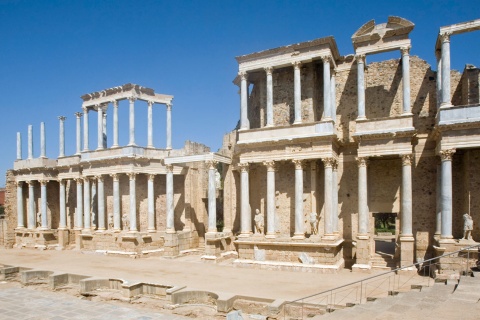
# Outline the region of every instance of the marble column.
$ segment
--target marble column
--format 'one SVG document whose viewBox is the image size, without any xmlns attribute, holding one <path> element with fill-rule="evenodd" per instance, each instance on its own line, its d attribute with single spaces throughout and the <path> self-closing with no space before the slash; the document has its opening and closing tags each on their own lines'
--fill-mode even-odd
<svg viewBox="0 0 480 320">
<path fill-rule="evenodd" d="M 28 127 L 28 159 L 33 159 L 33 127 L 34 126 L 30 125 Z"/>
<path fill-rule="evenodd" d="M 77 205 L 76 209 L 75 230 L 79 230 L 83 229 L 83 196 L 82 189 L 83 181 L 81 178 L 77 178 L 76 180 L 75 178 L 76 184 L 76 191 L 77 197 L 76 201 Z"/>
<path fill-rule="evenodd" d="M 137 230 L 136 208 L 136 173 L 131 172 L 133 173 L 128 173 L 129 179 L 130 204 L 130 232 L 136 232 Z"/>
<path fill-rule="evenodd" d="M 267 117 L 267 122 L 265 126 L 270 127 L 274 125 L 273 114 L 273 85 L 272 76 L 273 68 L 271 67 L 267 67 L 266 69 L 265 67 L 266 75 L 266 84 L 267 88 L 266 92 L 267 100 L 267 105 L 266 109 Z"/>
<path fill-rule="evenodd" d="M 23 182 L 19 180 L 16 184 L 17 188 L 17 228 L 25 228 L 24 215 L 23 195 Z"/>
<path fill-rule="evenodd" d="M 442 67 L 441 50 L 437 49 L 435 55 L 436 53 L 437 70 L 436 85 L 436 104 L 437 110 L 440 108 L 442 100 Z"/>
<path fill-rule="evenodd" d="M 91 204 L 90 183 L 90 178 L 84 176 L 83 181 L 83 190 L 84 194 L 83 198 L 84 204 L 84 224 L 83 226 L 85 230 L 90 231 L 91 227 Z"/>
<path fill-rule="evenodd" d="M 205 163 L 208 168 L 208 232 L 213 233 L 217 232 L 216 221 L 216 196 L 215 179 L 215 175 L 217 163 L 216 161 L 206 161 Z"/>
<path fill-rule="evenodd" d="M 318 220 L 317 209 L 317 161 L 313 159 L 310 163 L 310 184 L 311 186 L 310 190 L 311 208 L 311 213 L 315 213 Z M 310 230 L 312 235 L 313 234 L 315 230 Z"/>
<path fill-rule="evenodd" d="M 401 210 L 402 214 L 401 219 L 401 237 L 413 237 L 412 224 L 412 155 L 402 155 L 402 174 L 401 197 Z"/>
<path fill-rule="evenodd" d="M 117 232 L 121 230 L 121 223 L 120 202 L 120 193 L 119 182 L 119 178 L 118 174 L 111 174 L 111 175 L 113 182 L 113 201 L 114 227 L 114 231 Z"/>
<path fill-rule="evenodd" d="M 167 110 L 166 117 L 166 149 L 168 150 L 172 149 L 172 137 L 171 132 L 172 129 L 171 118 L 172 104 L 170 103 L 168 104 L 166 104 L 166 112 Z"/>
<path fill-rule="evenodd" d="M 334 69 L 333 68 L 331 76 L 330 89 L 331 113 L 331 117 L 334 122 L 336 122 L 336 70 Z"/>
<path fill-rule="evenodd" d="M 118 102 L 117 100 L 113 100 L 112 102 L 113 106 L 113 143 L 112 147 L 119 147 L 118 136 L 119 138 L 118 123 Z"/>
<path fill-rule="evenodd" d="M 248 118 L 248 94 L 247 77 L 247 73 L 245 72 L 240 72 L 239 74 L 241 81 L 240 91 L 241 93 L 241 111 L 240 126 L 240 130 L 246 130 L 250 128 L 250 126 Z"/>
<path fill-rule="evenodd" d="M 100 150 L 104 149 L 103 144 L 103 110 L 101 105 L 97 105 L 96 107 L 97 111 L 97 119 L 98 117 L 97 124 L 97 149 L 95 150 Z"/>
<path fill-rule="evenodd" d="M 47 207 L 47 182 L 49 181 L 43 180 L 40 181 L 41 189 L 41 230 L 48 230 L 48 226 Z"/>
<path fill-rule="evenodd" d="M 403 109 L 402 114 L 411 114 L 410 95 L 410 71 L 409 54 L 410 46 L 400 48 L 402 57 L 402 73 L 403 95 Z"/>
<path fill-rule="evenodd" d="M 166 206 L 167 219 L 166 224 L 167 229 L 166 232 L 169 233 L 175 233 L 174 220 L 174 199 L 173 176 L 173 165 L 166 165 Z"/>
<path fill-rule="evenodd" d="M 89 109 L 86 107 L 83 108 L 84 114 L 84 135 L 83 139 L 84 144 L 83 151 L 89 151 L 89 120 L 88 122 Z"/>
<path fill-rule="evenodd" d="M 129 146 L 135 146 L 135 102 L 136 98 L 135 97 L 131 97 L 128 99 L 129 101 Z"/>
<path fill-rule="evenodd" d="M 149 174 L 148 177 L 148 228 L 147 232 L 156 232 L 155 223 L 155 206 L 154 187 L 154 183 L 155 175 L 153 174 Z"/>
<path fill-rule="evenodd" d="M 442 209 L 441 222 L 441 239 L 453 239 L 452 230 L 452 213 L 453 209 L 452 198 L 452 159 L 455 149 L 449 149 L 440 151 L 441 161 L 441 184 L 442 182 L 441 189 L 441 205 Z"/>
<path fill-rule="evenodd" d="M 76 114 L 75 112 L 76 120 L 76 153 L 78 156 L 81 152 L 81 118 L 83 114 L 84 113 L 78 112 Z"/>
<path fill-rule="evenodd" d="M 441 196 L 442 184 L 441 180 L 442 174 L 441 166 L 441 162 L 440 160 L 437 164 L 436 181 L 436 227 L 435 236 L 440 237 L 441 233 L 442 210 L 441 203 L 442 198 Z"/>
<path fill-rule="evenodd" d="M 98 212 L 97 208 L 98 204 L 97 187 L 97 182 L 94 176 L 91 179 L 91 195 L 90 197 L 92 201 L 91 202 L 91 212 L 87 213 L 91 216 L 91 229 L 94 230 L 98 227 Z M 94 199 L 97 198 L 97 206 L 95 206 L 95 204 Z"/>
<path fill-rule="evenodd" d="M 356 159 L 358 167 L 358 221 L 358 235 L 363 236 L 368 235 L 369 229 L 369 219 L 367 191 L 367 164 L 368 160 L 364 157 L 357 157 Z"/>
<path fill-rule="evenodd" d="M 17 155 L 16 160 L 22 160 L 22 152 L 21 137 L 21 133 L 19 132 L 17 132 Z"/>
<path fill-rule="evenodd" d="M 265 161 L 264 164 L 267 168 L 267 219 L 266 238 L 275 238 L 275 161 Z"/>
<path fill-rule="evenodd" d="M 302 123 L 302 119 L 301 92 L 301 62 L 297 61 L 293 63 L 294 69 L 294 118 L 295 116 L 294 124 Z"/>
<path fill-rule="evenodd" d="M 332 165 L 332 187 L 333 191 L 332 198 L 332 213 L 333 221 L 332 219 L 333 229 L 332 227 L 334 235 L 339 233 L 339 227 L 338 206 L 338 162 L 339 161 L 335 160 Z"/>
<path fill-rule="evenodd" d="M 451 105 L 451 99 L 450 76 L 450 38 L 451 32 L 446 32 L 440 35 L 441 43 L 442 56 L 441 57 L 441 81 L 442 85 L 441 87 L 442 95 L 442 99 L 441 106 L 447 106 Z"/>
<path fill-rule="evenodd" d="M 60 179 L 58 180 L 59 184 L 59 203 L 60 207 L 59 209 L 60 213 L 59 220 L 59 225 L 58 230 L 62 230 L 66 229 L 67 225 L 66 208 L 66 190 L 65 185 L 66 181 L 64 179 Z"/>
<path fill-rule="evenodd" d="M 322 56 L 323 66 L 323 75 L 324 109 L 324 116 L 325 116 L 323 120 L 331 120 L 332 113 L 331 98 L 330 96 L 331 94 L 330 69 L 330 56 Z"/>
<path fill-rule="evenodd" d="M 303 201 L 303 160 L 293 160 L 295 167 L 295 228 L 294 235 L 293 239 L 304 239 L 305 235 L 304 234 L 304 224 Z"/>
<path fill-rule="evenodd" d="M 147 115 L 148 125 L 147 123 L 148 130 L 147 135 L 148 139 L 147 146 L 148 148 L 152 148 L 154 147 L 153 142 L 153 106 L 154 102 L 152 101 L 148 101 L 147 104 L 148 104 Z"/>
<path fill-rule="evenodd" d="M 65 137 L 64 126 L 64 122 L 66 119 L 66 117 L 64 116 L 59 116 L 58 118 L 60 122 L 59 123 L 59 157 L 65 157 Z"/>
<path fill-rule="evenodd" d="M 103 148 L 106 149 L 107 147 L 108 138 L 107 135 L 107 115 L 106 111 L 107 111 L 106 107 L 104 107 L 103 114 L 103 123 L 102 127 L 103 131 L 102 136 Z"/>
<path fill-rule="evenodd" d="M 241 228 L 241 232 L 240 237 L 247 237 L 251 235 L 252 231 L 252 223 L 250 206 L 249 199 L 249 163 L 239 163 L 238 165 L 241 171 Z"/>
<path fill-rule="evenodd" d="M 40 125 L 40 158 L 46 158 L 46 139 L 45 130 L 45 126 L 44 122 L 41 122 Z"/>
<path fill-rule="evenodd" d="M 34 188 L 34 181 L 27 181 L 29 192 L 28 206 L 28 210 L 27 225 L 28 229 L 35 229 L 36 227 L 36 214 L 35 209 Z"/>
<path fill-rule="evenodd" d="M 365 61 L 365 55 L 355 55 L 355 58 L 357 62 L 357 93 L 358 113 L 357 120 L 365 119 L 366 118 L 365 113 L 365 79 L 364 72 L 365 64 L 364 59 Z"/>
<path fill-rule="evenodd" d="M 332 210 L 333 206 L 332 202 L 333 198 L 333 171 L 332 167 L 335 160 L 334 158 L 327 158 L 329 157 L 321 159 L 324 164 L 324 210 L 325 214 L 324 219 L 324 230 L 325 236 L 329 236 L 333 234 L 333 214 Z"/>
<path fill-rule="evenodd" d="M 97 192 L 97 196 L 98 202 L 97 200 L 98 208 L 98 230 L 101 231 L 105 231 L 106 229 L 106 224 L 105 203 L 105 198 L 104 183 L 104 179 L 102 175 L 98 175 L 100 176 L 97 176 L 97 185 L 98 189 Z M 135 229 L 136 231 L 136 227 L 135 225 Z"/>
</svg>

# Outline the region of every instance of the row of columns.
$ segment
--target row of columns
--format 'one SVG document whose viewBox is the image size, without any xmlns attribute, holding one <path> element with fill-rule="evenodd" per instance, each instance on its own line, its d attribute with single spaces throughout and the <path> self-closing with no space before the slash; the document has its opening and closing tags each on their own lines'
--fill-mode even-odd
<svg viewBox="0 0 480 320">
<path fill-rule="evenodd" d="M 409 53 L 411 46 L 401 47 L 400 49 L 402 57 L 402 80 L 403 88 L 402 95 L 403 99 L 402 112 L 403 115 L 411 114 L 410 93 L 410 72 Z M 361 120 L 366 119 L 365 106 L 365 60 L 366 56 L 363 54 L 356 54 L 355 57 L 357 64 L 357 101 L 358 115 L 357 120 Z"/>
<path fill-rule="evenodd" d="M 334 158 L 323 158 L 324 168 L 325 172 L 324 179 L 325 217 L 324 219 L 325 229 L 324 237 L 331 237 L 338 233 L 338 197 L 337 182 L 338 161 Z M 295 222 L 293 239 L 305 239 L 303 203 L 303 171 L 306 160 L 297 159 L 292 160 L 295 167 Z M 249 163 L 239 163 L 239 167 L 241 174 L 241 228 L 240 237 L 248 237 L 252 232 L 252 228 L 251 213 L 249 201 Z M 266 161 L 263 163 L 267 168 L 267 219 L 266 238 L 275 238 L 275 183 L 276 161 Z M 316 163 L 312 161 L 312 166 L 316 167 Z M 312 173 L 317 171 L 312 169 Z M 316 207 L 311 209 L 316 211 Z M 312 189 L 316 187 L 312 185 Z"/>
<path fill-rule="evenodd" d="M 323 64 L 323 78 L 324 100 L 324 115 L 323 120 L 330 120 L 335 119 L 336 115 L 335 82 L 335 70 L 331 76 L 330 65 L 331 56 L 322 56 Z M 302 123 L 301 101 L 301 71 L 302 61 L 296 61 L 292 63 L 294 72 L 294 124 L 298 124 Z M 248 72 L 240 72 L 239 74 L 241 82 L 240 88 L 241 100 L 241 112 L 240 129 L 245 130 L 250 129 L 250 126 L 248 116 L 248 87 L 247 83 L 248 77 Z M 267 116 L 266 127 L 270 127 L 274 126 L 273 107 L 273 86 L 272 75 L 274 67 L 264 67 L 266 74 L 266 91 L 267 101 L 266 114 Z"/>
<path fill-rule="evenodd" d="M 79 230 L 87 230 L 91 229 L 92 224 L 90 212 L 95 210 L 91 206 L 91 200 L 97 194 L 98 204 L 97 210 L 98 216 L 97 226 L 99 231 L 106 230 L 106 224 L 104 178 L 100 175 L 92 179 L 92 177 L 86 177 L 74 179 L 76 183 L 77 200 L 76 205 L 76 215 L 74 221 L 74 229 Z M 173 166 L 167 165 L 166 185 L 167 209 L 167 232 L 171 233 L 175 233 L 174 222 Z M 113 231 L 121 231 L 120 193 L 119 182 L 119 174 L 111 174 L 113 181 Z M 136 173 L 128 173 L 129 179 L 130 208 L 129 217 L 129 230 L 133 232 L 138 231 L 136 213 Z M 155 232 L 154 178 L 155 174 L 148 174 L 148 232 Z M 27 229 L 35 229 L 37 224 L 35 210 L 34 187 L 35 181 L 27 181 L 29 193 L 27 224 Z M 59 229 L 67 229 L 66 210 L 66 179 L 59 179 L 59 198 L 60 210 Z M 44 230 L 48 229 L 47 208 L 47 180 L 41 180 L 41 215 L 42 219 L 40 228 Z M 18 228 L 25 228 L 23 200 L 23 182 L 17 182 L 17 214 Z M 97 185 L 94 183 L 96 178 Z"/>
<path fill-rule="evenodd" d="M 40 122 L 40 158 L 46 158 L 46 142 L 45 127 L 44 122 Z M 34 159 L 33 136 L 33 126 L 29 124 L 28 129 L 28 159 Z M 21 133 L 17 131 L 17 151 L 16 160 L 22 160 L 22 144 Z"/>
</svg>

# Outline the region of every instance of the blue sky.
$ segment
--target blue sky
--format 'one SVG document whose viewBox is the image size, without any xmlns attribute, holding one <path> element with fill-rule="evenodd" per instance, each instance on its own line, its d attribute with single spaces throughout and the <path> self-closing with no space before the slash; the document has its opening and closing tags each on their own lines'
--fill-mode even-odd
<svg viewBox="0 0 480 320">
<path fill-rule="evenodd" d="M 58 157 L 58 115 L 66 116 L 66 155 L 75 153 L 75 112 L 81 111 L 81 95 L 131 82 L 152 88 L 157 92 L 174 95 L 172 119 L 174 148 L 181 148 L 186 140 L 201 142 L 216 150 L 221 146 L 223 134 L 232 130 L 239 119 L 239 100 L 238 89 L 232 82 L 238 70 L 235 56 L 331 35 L 335 37 L 341 56 L 354 53 L 350 37 L 361 25 L 373 18 L 378 23 L 386 22 L 388 15 L 401 16 L 416 24 L 411 34 L 412 44 L 411 54 L 426 59 L 435 70 L 434 46 L 439 27 L 480 18 L 478 1 L 197 1 L 30 1 L 0 0 L 0 108 L 2 116 L 1 137 L 3 151 L 0 160 L 0 186 L 5 184 L 4 172 L 13 166 L 16 155 L 16 131 L 21 132 L 23 141 L 23 157 L 27 156 L 27 125 L 34 125 L 34 156 L 38 158 L 40 151 L 39 134 L 40 122 L 45 121 L 47 136 L 47 157 Z M 452 38 L 452 67 L 462 70 L 466 62 L 480 66 L 480 31 Z M 154 142 L 157 147 L 165 147 L 165 107 L 157 104 L 154 109 Z M 138 144 L 146 145 L 147 104 L 138 102 L 136 106 L 136 139 Z M 128 144 L 128 101 L 120 102 L 120 145 Z M 90 147 L 96 147 L 96 113 L 90 117 Z M 110 146 L 112 127 L 110 107 L 108 128 Z M 399 57 L 399 52 L 382 57 Z"/>
</svg>

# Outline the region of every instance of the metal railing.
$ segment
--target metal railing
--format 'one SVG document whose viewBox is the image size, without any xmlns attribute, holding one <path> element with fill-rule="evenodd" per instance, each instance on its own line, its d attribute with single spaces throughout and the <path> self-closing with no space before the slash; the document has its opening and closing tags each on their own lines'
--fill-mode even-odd
<svg viewBox="0 0 480 320">
<path fill-rule="evenodd" d="M 368 277 L 363 279 L 288 302 L 283 305 L 283 319 L 302 319 L 311 317 L 318 314 L 323 314 L 347 307 L 368 302 L 380 298 L 424 287 L 433 285 L 437 270 L 439 265 L 444 264 L 454 265 L 455 270 L 461 270 L 462 275 L 470 275 L 470 267 L 476 267 L 477 262 L 473 260 L 474 257 L 480 259 L 480 244 L 465 247 L 459 250 L 389 271 Z M 452 260 L 440 262 L 440 258 L 452 258 Z M 471 255 L 472 250 L 475 254 Z M 473 250 L 477 247 L 477 251 Z"/>
</svg>

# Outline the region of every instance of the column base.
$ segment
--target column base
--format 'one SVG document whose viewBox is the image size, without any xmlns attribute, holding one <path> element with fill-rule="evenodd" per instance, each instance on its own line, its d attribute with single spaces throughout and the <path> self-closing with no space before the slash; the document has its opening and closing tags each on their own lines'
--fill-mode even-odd
<svg viewBox="0 0 480 320">
<path fill-rule="evenodd" d="M 293 124 L 302 124 L 302 120 L 295 120 Z"/>
<path fill-rule="evenodd" d="M 301 240 L 305 239 L 305 235 L 303 233 L 301 234 L 294 234 L 294 237 L 293 235 L 292 240 Z"/>
<path fill-rule="evenodd" d="M 321 237 L 322 241 L 333 241 L 337 239 L 337 235 L 333 234 L 326 234 Z"/>
<path fill-rule="evenodd" d="M 119 148 L 119 145 L 117 144 L 115 144 L 110 147 L 111 148 Z"/>
<path fill-rule="evenodd" d="M 175 229 L 167 229 L 166 232 L 168 234 L 175 234 L 176 233 Z"/>
<path fill-rule="evenodd" d="M 267 233 L 265 237 L 265 238 L 269 239 L 273 239 L 277 237 L 276 236 L 275 233 Z"/>
<path fill-rule="evenodd" d="M 364 116 L 358 116 L 356 119 L 356 121 L 362 120 L 366 120 L 368 119 Z"/>
<path fill-rule="evenodd" d="M 123 230 L 116 228 L 118 229 L 113 229 L 113 232 L 118 233 L 119 233 Z"/>
<path fill-rule="evenodd" d="M 401 236 L 399 240 L 400 242 L 400 267 L 409 266 L 413 264 L 414 262 L 414 257 L 415 253 L 414 248 L 414 243 L 415 239 L 414 239 L 413 235 L 404 235 L 406 236 Z"/>
<path fill-rule="evenodd" d="M 250 232 L 242 232 L 237 236 L 240 238 L 246 238 L 251 236 L 253 234 Z"/>
<path fill-rule="evenodd" d="M 210 234 L 218 232 L 217 231 L 217 229 L 215 228 L 213 229 L 209 228 L 207 232 L 208 233 Z"/>
<path fill-rule="evenodd" d="M 148 231 L 146 232 L 151 233 L 156 233 L 156 229 L 150 229 L 152 228 L 146 230 Z"/>
<path fill-rule="evenodd" d="M 100 147 L 98 147 L 94 150 L 97 151 L 103 150 L 106 148 Z"/>
<path fill-rule="evenodd" d="M 44 231 L 51 230 L 47 227 L 41 227 L 37 228 L 37 230 Z"/>
</svg>

